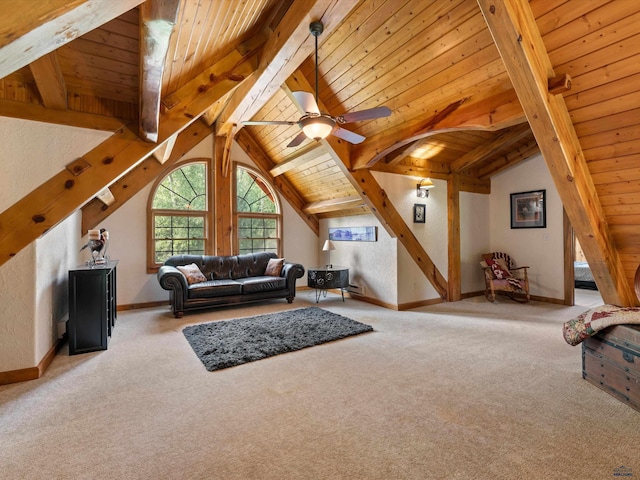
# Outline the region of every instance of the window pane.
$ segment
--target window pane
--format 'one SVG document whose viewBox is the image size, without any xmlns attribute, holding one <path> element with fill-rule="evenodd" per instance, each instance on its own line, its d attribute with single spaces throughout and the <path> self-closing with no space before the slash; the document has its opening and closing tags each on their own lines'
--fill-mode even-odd
<svg viewBox="0 0 640 480">
<path fill-rule="evenodd" d="M 169 257 L 173 255 L 184 254 L 192 254 L 201 255 L 205 254 L 204 248 L 205 244 L 205 220 L 204 216 L 186 216 L 182 215 L 178 216 L 159 215 L 155 217 L 156 223 L 154 230 L 155 239 L 154 243 L 155 249 L 154 258 L 156 263 L 162 263 Z"/>
<path fill-rule="evenodd" d="M 242 212 L 273 213 L 277 212 L 276 206 L 273 200 L 275 194 L 271 188 L 261 179 L 254 174 L 250 173 L 241 167 L 238 167 L 236 177 L 236 192 L 237 198 L 236 205 L 237 211 Z"/>
<path fill-rule="evenodd" d="M 156 190 L 152 204 L 152 208 L 156 209 L 177 210 L 190 210 L 201 211 L 206 210 L 206 166 L 203 162 L 186 165 L 171 172 L 161 183 Z"/>
</svg>

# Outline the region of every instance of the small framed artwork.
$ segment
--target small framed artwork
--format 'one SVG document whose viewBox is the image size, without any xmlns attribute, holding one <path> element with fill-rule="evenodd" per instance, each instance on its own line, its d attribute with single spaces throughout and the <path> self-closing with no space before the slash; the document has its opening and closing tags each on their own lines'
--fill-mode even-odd
<svg viewBox="0 0 640 480">
<path fill-rule="evenodd" d="M 377 227 L 373 226 L 367 226 L 363 227 L 351 227 L 329 228 L 329 239 L 333 241 L 350 241 L 373 242 L 377 242 Z"/>
<path fill-rule="evenodd" d="M 426 223 L 426 205 L 424 204 L 414 204 L 413 211 L 413 215 L 414 217 L 413 222 L 416 223 Z"/>
<path fill-rule="evenodd" d="M 511 221 L 511 229 L 524 228 L 546 228 L 546 213 L 545 196 L 546 190 L 535 190 L 526 192 L 514 193 L 510 194 L 511 204 L 510 203 Z"/>
</svg>

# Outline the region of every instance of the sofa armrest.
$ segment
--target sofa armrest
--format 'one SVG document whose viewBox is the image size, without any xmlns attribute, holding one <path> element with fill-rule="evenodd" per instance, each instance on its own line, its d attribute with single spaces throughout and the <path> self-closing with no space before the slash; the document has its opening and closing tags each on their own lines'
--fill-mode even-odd
<svg viewBox="0 0 640 480">
<path fill-rule="evenodd" d="M 301 277 L 305 274 L 305 269 L 303 265 L 296 263 L 284 263 L 280 276 L 286 278 L 286 283 L 292 297 L 295 296 L 296 283 L 296 279 Z"/>
<path fill-rule="evenodd" d="M 166 290 L 170 290 L 177 299 L 182 299 L 182 301 L 186 301 L 188 294 L 188 284 L 186 278 L 182 272 L 173 266 L 168 265 L 164 265 L 159 268 L 157 275 L 157 278 L 161 287 Z"/>
</svg>

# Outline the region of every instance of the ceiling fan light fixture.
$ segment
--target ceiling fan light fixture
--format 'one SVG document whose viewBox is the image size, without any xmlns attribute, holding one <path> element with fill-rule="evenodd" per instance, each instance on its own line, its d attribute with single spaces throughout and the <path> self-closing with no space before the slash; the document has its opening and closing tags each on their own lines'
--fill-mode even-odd
<svg viewBox="0 0 640 480">
<path fill-rule="evenodd" d="M 335 121 L 327 115 L 320 115 L 318 116 L 304 117 L 299 122 L 300 126 L 307 137 L 316 140 L 324 139 L 332 132 L 335 126 Z"/>
</svg>

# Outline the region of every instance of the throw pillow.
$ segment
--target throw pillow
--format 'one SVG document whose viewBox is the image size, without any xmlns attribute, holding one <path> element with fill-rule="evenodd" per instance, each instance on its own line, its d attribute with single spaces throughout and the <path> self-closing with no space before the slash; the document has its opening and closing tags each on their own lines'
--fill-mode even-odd
<svg viewBox="0 0 640 480">
<path fill-rule="evenodd" d="M 487 264 L 489 265 L 496 279 L 506 279 L 512 276 L 509 271 L 502 268 L 498 262 L 493 259 L 486 259 Z"/>
<path fill-rule="evenodd" d="M 189 285 L 196 283 L 203 282 L 207 280 L 206 278 L 195 263 L 190 264 L 182 266 L 177 266 L 177 269 L 181 271 L 185 276 Z"/>
<path fill-rule="evenodd" d="M 276 276 L 276 277 L 280 276 L 285 260 L 283 257 L 278 259 L 270 259 L 265 270 L 264 276 Z"/>
</svg>

